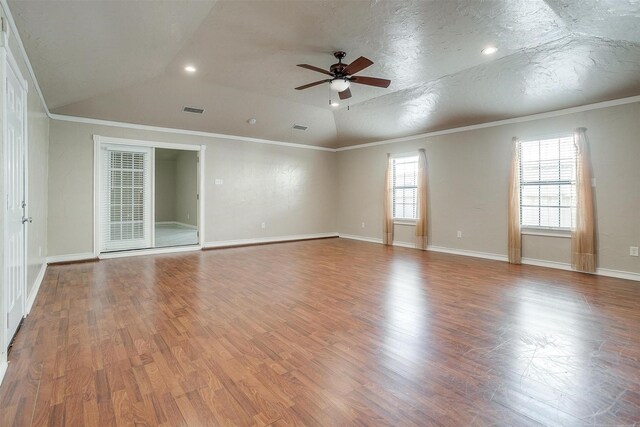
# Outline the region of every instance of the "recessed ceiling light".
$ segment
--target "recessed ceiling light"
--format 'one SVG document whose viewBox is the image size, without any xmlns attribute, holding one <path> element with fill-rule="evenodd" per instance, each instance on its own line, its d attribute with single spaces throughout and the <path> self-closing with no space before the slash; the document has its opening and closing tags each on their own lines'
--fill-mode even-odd
<svg viewBox="0 0 640 427">
<path fill-rule="evenodd" d="M 195 66 L 192 65 L 188 65 L 184 67 L 184 70 L 189 73 L 193 73 L 197 71 L 196 70 Z"/>
<path fill-rule="evenodd" d="M 338 102 L 334 101 L 329 104 L 333 107 L 338 107 L 340 104 Z"/>
<path fill-rule="evenodd" d="M 490 55 L 496 53 L 498 49 L 496 47 L 492 46 L 488 46 L 481 51 L 482 54 L 486 55 Z"/>
</svg>

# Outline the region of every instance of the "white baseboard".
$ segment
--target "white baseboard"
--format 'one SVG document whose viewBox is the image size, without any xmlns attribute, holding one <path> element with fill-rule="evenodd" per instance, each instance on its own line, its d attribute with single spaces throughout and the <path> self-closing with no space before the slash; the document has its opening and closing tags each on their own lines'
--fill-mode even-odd
<svg viewBox="0 0 640 427">
<path fill-rule="evenodd" d="M 437 252 L 488 259 L 492 260 L 508 262 L 508 257 L 505 255 L 457 249 L 429 245 L 426 250 Z M 534 259 L 528 258 L 522 258 L 522 264 L 569 271 L 574 271 L 568 263 Z M 601 268 L 597 268 L 595 275 L 625 279 L 635 281 L 640 281 L 640 273 L 621 271 Z M 339 234 L 339 237 L 349 239 L 381 244 L 383 239 L 346 234 Z M 394 242 L 394 246 L 399 246 L 413 248 L 415 245 L 404 242 Z"/>
<path fill-rule="evenodd" d="M 640 273 L 629 272 L 609 269 L 597 268 L 596 274 L 609 277 L 618 278 L 636 281 L 640 281 Z"/>
<path fill-rule="evenodd" d="M 199 228 L 195 225 L 189 224 L 176 221 L 161 221 L 154 224 L 159 225 L 176 225 L 187 228 L 196 230 Z"/>
<path fill-rule="evenodd" d="M 297 235 L 293 235 L 273 237 L 255 238 L 242 239 L 222 241 L 210 242 L 205 243 L 204 247 L 205 249 L 214 248 L 220 248 L 245 245 L 285 242 L 299 240 L 307 240 L 334 237 L 339 237 L 338 233 L 334 232 L 328 233 L 305 234 Z"/>
<path fill-rule="evenodd" d="M 475 251 L 449 248 L 437 246 L 428 245 L 427 250 L 430 251 L 451 254 L 486 259 L 490 260 L 503 261 L 508 261 L 507 257 L 503 255 L 499 254 L 490 253 Z"/>
<path fill-rule="evenodd" d="M 137 256 L 161 254 L 175 253 L 180 252 L 185 252 L 198 251 L 203 248 L 199 245 L 190 245 L 188 246 L 175 246 L 163 248 L 157 248 L 134 250 L 123 251 L 102 253 L 97 257 L 100 259 L 109 259 L 126 257 Z"/>
<path fill-rule="evenodd" d="M 0 386 L 6 373 L 8 367 L 8 363 L 7 360 L 3 360 L 1 361 L 0 362 Z M 6 353 L 2 353 L 3 356 L 6 356 Z"/>
<path fill-rule="evenodd" d="M 522 258 L 521 263 L 525 265 L 530 265 L 548 268 L 559 269 L 561 270 L 572 271 L 571 264 L 553 261 L 535 259 L 527 258 Z"/>
<path fill-rule="evenodd" d="M 86 253 L 70 254 L 62 255 L 47 257 L 47 263 L 49 264 L 54 263 L 65 262 L 84 261 L 94 259 L 97 257 L 93 252 L 88 252 Z"/>
<path fill-rule="evenodd" d="M 26 304 L 26 313 L 24 314 L 29 314 L 31 310 L 37 296 L 40 287 L 46 273 L 47 263 L 43 263 L 30 293 L 28 296 Z"/>
<path fill-rule="evenodd" d="M 364 241 L 364 242 L 377 243 L 382 244 L 382 239 L 355 235 L 339 233 L 339 237 L 342 238 L 353 240 Z"/>
</svg>

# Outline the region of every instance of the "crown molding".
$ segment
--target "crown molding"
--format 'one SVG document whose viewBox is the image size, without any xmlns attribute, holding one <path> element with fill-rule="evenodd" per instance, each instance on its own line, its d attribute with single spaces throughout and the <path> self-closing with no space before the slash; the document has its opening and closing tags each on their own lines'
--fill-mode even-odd
<svg viewBox="0 0 640 427">
<path fill-rule="evenodd" d="M 634 103 L 640 102 L 640 95 L 590 104 L 558 110 L 513 118 L 448 129 L 404 137 L 385 140 L 337 148 L 335 151 L 338 152 L 390 144 L 411 141 L 419 139 L 469 131 L 512 124 L 538 120 L 593 110 Z"/>
<path fill-rule="evenodd" d="M 162 127 L 113 121 L 49 113 L 50 119 L 54 120 L 79 123 L 116 127 L 166 133 L 214 138 L 225 139 L 264 144 L 314 150 L 322 151 L 335 152 L 335 148 L 330 148 L 318 146 L 257 138 L 239 136 L 233 135 L 183 129 Z"/>
<path fill-rule="evenodd" d="M 0 0 L 0 5 L 9 25 L 9 29 L 15 38 L 23 60 L 28 70 L 30 76 L 33 82 L 47 116 L 51 118 L 51 115 L 38 82 L 34 71 L 27 54 L 13 17 L 7 2 L 7 0 Z"/>
</svg>

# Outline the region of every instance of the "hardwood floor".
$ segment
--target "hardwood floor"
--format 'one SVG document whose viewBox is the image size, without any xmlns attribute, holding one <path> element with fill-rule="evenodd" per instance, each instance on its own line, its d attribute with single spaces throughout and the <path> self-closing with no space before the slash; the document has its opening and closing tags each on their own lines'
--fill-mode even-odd
<svg viewBox="0 0 640 427">
<path fill-rule="evenodd" d="M 10 356 L 10 366 L 0 390 L 0 425 L 300 425 L 633 425 L 640 422 L 640 283 L 581 274 L 338 239 L 330 239 L 213 251 L 105 260 L 101 262 L 49 267 L 32 313 L 25 321 Z"/>
</svg>

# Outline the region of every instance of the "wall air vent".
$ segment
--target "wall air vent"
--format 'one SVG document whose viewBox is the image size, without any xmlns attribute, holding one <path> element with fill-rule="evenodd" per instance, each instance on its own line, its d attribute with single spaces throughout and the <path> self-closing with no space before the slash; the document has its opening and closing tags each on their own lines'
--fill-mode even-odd
<svg viewBox="0 0 640 427">
<path fill-rule="evenodd" d="M 298 125 L 299 124 L 294 124 L 293 129 L 304 131 L 308 129 L 308 126 Z"/>
<path fill-rule="evenodd" d="M 185 112 L 189 113 L 202 114 L 204 111 L 204 109 L 202 108 L 191 107 L 185 106 L 182 111 Z"/>
</svg>

